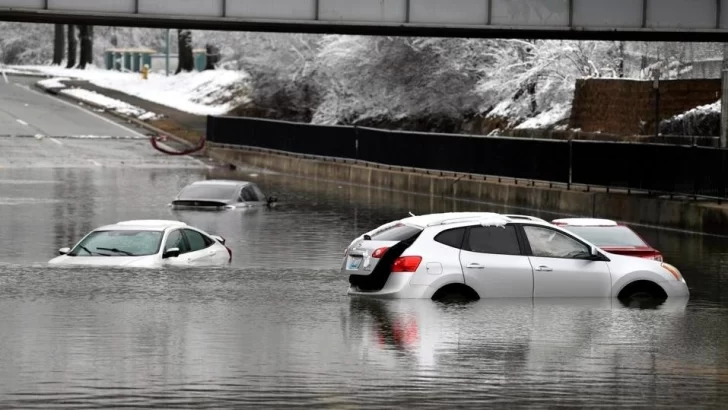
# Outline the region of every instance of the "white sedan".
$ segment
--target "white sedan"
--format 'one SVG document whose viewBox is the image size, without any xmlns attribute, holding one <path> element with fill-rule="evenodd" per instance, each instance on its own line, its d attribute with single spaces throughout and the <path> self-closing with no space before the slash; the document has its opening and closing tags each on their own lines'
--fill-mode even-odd
<svg viewBox="0 0 728 410">
<path fill-rule="evenodd" d="M 225 239 L 212 235 L 178 221 L 148 220 L 122 222 L 98 228 L 88 234 L 72 248 L 63 248 L 59 250 L 61 255 L 49 261 L 51 265 L 121 266 L 126 267 L 156 268 L 167 266 L 215 266 L 229 264 L 232 258 L 232 252 L 225 244 Z"/>
<path fill-rule="evenodd" d="M 414 216 L 386 224 L 354 240 L 345 252 L 341 272 L 349 277 L 349 295 L 396 298 L 446 298 L 450 296 L 464 296 L 468 298 L 566 298 L 617 297 L 626 301 L 663 300 L 669 297 L 688 297 L 690 292 L 679 270 L 667 263 L 612 254 L 604 251 L 575 234 L 537 218 L 486 213 L 449 213 Z"/>
</svg>

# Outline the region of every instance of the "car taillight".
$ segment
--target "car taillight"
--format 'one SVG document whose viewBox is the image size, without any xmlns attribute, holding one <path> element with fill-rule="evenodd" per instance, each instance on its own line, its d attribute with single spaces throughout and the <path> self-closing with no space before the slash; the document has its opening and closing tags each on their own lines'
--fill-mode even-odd
<svg viewBox="0 0 728 410">
<path fill-rule="evenodd" d="M 384 255 L 389 249 L 388 247 L 381 247 L 383 248 L 376 249 L 372 254 L 372 258 L 379 259 L 381 259 Z"/>
<path fill-rule="evenodd" d="M 660 254 L 651 254 L 653 255 L 648 255 L 643 257 L 643 258 L 656 261 L 663 262 L 664 260 L 663 256 Z"/>
<path fill-rule="evenodd" d="M 393 264 L 392 267 L 392 273 L 411 273 L 416 272 L 423 258 L 419 256 L 406 256 L 398 258 Z"/>
</svg>

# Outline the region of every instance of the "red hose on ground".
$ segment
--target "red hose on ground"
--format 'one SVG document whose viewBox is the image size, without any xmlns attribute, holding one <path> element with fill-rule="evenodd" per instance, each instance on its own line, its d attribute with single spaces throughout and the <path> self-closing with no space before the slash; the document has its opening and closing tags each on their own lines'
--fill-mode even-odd
<svg viewBox="0 0 728 410">
<path fill-rule="evenodd" d="M 157 141 L 162 141 L 166 140 L 166 137 L 159 137 L 152 136 L 150 139 L 152 146 L 158 151 L 168 155 L 175 156 L 183 156 L 192 154 L 200 151 L 204 149 L 206 142 L 206 138 L 203 136 L 198 147 L 193 148 L 183 151 L 179 152 L 175 151 L 171 151 L 158 146 Z"/>
</svg>

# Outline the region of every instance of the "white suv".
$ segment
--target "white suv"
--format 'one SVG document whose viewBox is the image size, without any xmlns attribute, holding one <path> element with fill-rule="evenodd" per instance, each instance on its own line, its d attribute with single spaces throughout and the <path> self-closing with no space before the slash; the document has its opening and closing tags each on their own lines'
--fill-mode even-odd
<svg viewBox="0 0 728 410">
<path fill-rule="evenodd" d="M 386 224 L 356 239 L 346 250 L 341 272 L 349 276 L 349 294 L 396 298 L 427 298 L 438 299 L 456 295 L 476 299 L 480 298 L 617 297 L 624 300 L 657 299 L 663 300 L 669 297 L 689 297 L 687 284 L 677 269 L 669 264 L 607 253 L 574 234 L 535 217 L 479 213 L 451 213 L 414 216 Z"/>
</svg>

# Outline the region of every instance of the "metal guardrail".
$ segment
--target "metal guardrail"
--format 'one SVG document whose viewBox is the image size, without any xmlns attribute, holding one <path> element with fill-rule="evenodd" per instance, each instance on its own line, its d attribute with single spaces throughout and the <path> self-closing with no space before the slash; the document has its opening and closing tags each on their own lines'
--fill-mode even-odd
<svg viewBox="0 0 728 410">
<path fill-rule="evenodd" d="M 410 132 L 343 126 L 325 126 L 241 117 L 208 117 L 207 137 L 209 142 L 237 146 L 244 146 L 321 157 L 330 157 L 406 169 L 423 169 L 465 174 L 497 176 L 536 183 L 536 181 L 564 185 L 569 189 L 573 185 L 623 190 L 658 195 L 681 196 L 724 200 L 728 198 L 728 179 L 726 175 L 727 149 L 705 147 L 594 141 L 532 139 Z"/>
</svg>

